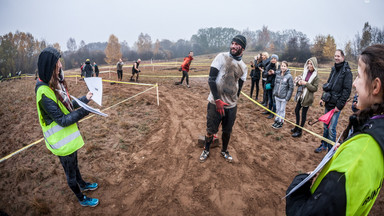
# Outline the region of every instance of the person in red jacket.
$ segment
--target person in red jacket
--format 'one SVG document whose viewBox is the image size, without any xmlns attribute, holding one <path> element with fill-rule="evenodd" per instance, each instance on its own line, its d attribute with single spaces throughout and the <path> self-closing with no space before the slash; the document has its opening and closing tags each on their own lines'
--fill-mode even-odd
<svg viewBox="0 0 384 216">
<path fill-rule="evenodd" d="M 183 76 L 180 82 L 175 84 L 180 85 L 183 83 L 185 77 L 186 79 L 187 87 L 190 88 L 189 83 L 189 76 L 188 74 L 190 65 L 193 59 L 193 51 L 190 51 L 188 56 L 184 58 L 184 61 L 182 65 L 181 66 L 183 74 Z"/>
</svg>

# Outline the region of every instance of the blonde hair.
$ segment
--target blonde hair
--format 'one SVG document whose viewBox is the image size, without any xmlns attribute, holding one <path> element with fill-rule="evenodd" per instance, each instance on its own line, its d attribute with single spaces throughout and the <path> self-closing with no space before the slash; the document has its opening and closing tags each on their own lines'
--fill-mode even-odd
<svg viewBox="0 0 384 216">
<path fill-rule="evenodd" d="M 269 53 L 267 52 L 262 52 L 262 55 L 265 55 L 268 59 L 269 57 Z"/>
</svg>

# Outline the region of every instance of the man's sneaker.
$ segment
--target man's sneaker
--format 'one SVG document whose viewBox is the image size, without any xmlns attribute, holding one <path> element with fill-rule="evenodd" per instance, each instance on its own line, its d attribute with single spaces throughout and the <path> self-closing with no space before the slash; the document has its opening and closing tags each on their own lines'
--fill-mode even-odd
<svg viewBox="0 0 384 216">
<path fill-rule="evenodd" d="M 275 128 L 275 129 L 279 129 L 282 128 L 283 124 L 283 122 L 278 122 Z"/>
<path fill-rule="evenodd" d="M 224 158 L 229 162 L 232 162 L 233 158 L 232 157 L 229 153 L 228 151 L 224 152 L 222 151 L 221 153 Z"/>
<path fill-rule="evenodd" d="M 99 200 L 95 198 L 91 198 L 84 196 L 84 200 L 83 201 L 79 201 L 81 206 L 95 207 L 96 206 L 99 204 Z"/>
<path fill-rule="evenodd" d="M 96 183 L 86 183 L 86 186 L 85 187 L 81 187 L 80 185 L 80 189 L 83 193 L 85 191 L 89 191 L 96 190 L 98 188 L 98 184 Z"/>
<path fill-rule="evenodd" d="M 272 128 L 275 128 L 275 130 L 278 124 L 278 122 L 276 120 L 272 126 Z"/>
<path fill-rule="evenodd" d="M 329 149 L 322 144 L 316 149 L 315 150 L 314 152 L 317 153 L 322 153 L 320 152 L 325 151 Z"/>
<path fill-rule="evenodd" d="M 202 154 L 201 154 L 199 159 L 201 163 L 202 162 L 205 162 L 209 156 L 209 151 L 203 150 Z"/>
</svg>

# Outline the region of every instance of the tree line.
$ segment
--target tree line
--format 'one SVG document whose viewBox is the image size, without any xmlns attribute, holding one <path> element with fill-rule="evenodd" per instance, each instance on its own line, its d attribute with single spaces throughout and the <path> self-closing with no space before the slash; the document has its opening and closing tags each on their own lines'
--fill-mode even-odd
<svg viewBox="0 0 384 216">
<path fill-rule="evenodd" d="M 184 57 L 189 51 L 193 50 L 196 55 L 214 53 L 228 50 L 229 41 L 237 34 L 243 34 L 247 39 L 247 50 L 252 51 L 266 51 L 280 55 L 283 60 L 298 62 L 303 62 L 311 56 L 316 56 L 320 62 L 331 61 L 336 48 L 336 43 L 333 35 L 318 35 L 314 38 L 312 44 L 308 37 L 302 32 L 292 29 L 274 32 L 269 30 L 267 26 L 263 26 L 260 30 L 252 31 L 248 29 L 241 31 L 231 28 L 224 28 L 220 27 L 199 29 L 189 40 L 180 39 L 174 42 L 167 39 L 152 41 L 151 35 L 141 33 L 136 41 L 131 48 L 126 41 L 120 42 L 118 38 L 114 35 L 110 36 L 108 42 L 89 43 L 87 44 L 82 40 L 78 46 L 74 38 L 70 38 L 67 42 L 67 50 L 62 53 L 62 63 L 65 69 L 69 69 L 79 67 L 87 58 L 100 64 L 115 64 L 120 57 L 125 61 L 133 61 L 139 58 L 146 60 L 152 59 L 157 60 L 167 60 L 175 58 Z M 18 31 L 14 33 L 11 32 L 0 37 L 0 68 L 1 74 L 4 78 L 10 73 L 14 76 L 19 70 L 23 73 L 34 73 L 37 69 L 37 62 L 38 56 L 43 49 L 48 46 L 52 46 L 59 50 L 61 50 L 59 43 L 49 44 L 44 40 L 40 41 L 34 38 L 32 34 Z M 339 48 L 344 49 L 347 58 L 351 59 L 356 57 L 364 48 L 370 45 L 379 43 L 384 44 L 384 28 L 372 27 L 367 21 L 363 27 L 361 32 L 357 32 L 353 40 L 345 42 L 345 46 Z"/>
</svg>

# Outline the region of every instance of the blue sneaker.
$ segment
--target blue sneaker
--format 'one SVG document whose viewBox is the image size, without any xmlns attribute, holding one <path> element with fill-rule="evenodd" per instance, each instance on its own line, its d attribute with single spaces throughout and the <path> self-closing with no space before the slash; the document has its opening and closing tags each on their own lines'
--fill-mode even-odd
<svg viewBox="0 0 384 216">
<path fill-rule="evenodd" d="M 98 184 L 96 183 L 86 183 L 86 186 L 84 188 L 80 186 L 80 188 L 81 192 L 88 191 L 96 190 L 98 188 Z"/>
<path fill-rule="evenodd" d="M 209 156 L 209 151 L 203 150 L 202 154 L 201 154 L 199 159 L 201 163 L 202 162 L 205 162 Z"/>
<path fill-rule="evenodd" d="M 83 201 L 79 201 L 80 205 L 83 206 L 94 207 L 98 205 L 99 204 L 99 200 L 95 198 L 91 198 L 84 196 L 84 200 Z"/>
<path fill-rule="evenodd" d="M 326 151 L 329 149 L 327 147 L 322 144 L 316 149 L 315 150 L 314 152 L 317 153 L 321 153 L 322 151 Z"/>
<path fill-rule="evenodd" d="M 232 162 L 233 158 L 232 157 L 229 153 L 228 151 L 224 151 L 226 152 L 222 151 L 221 154 L 228 162 Z"/>
</svg>

